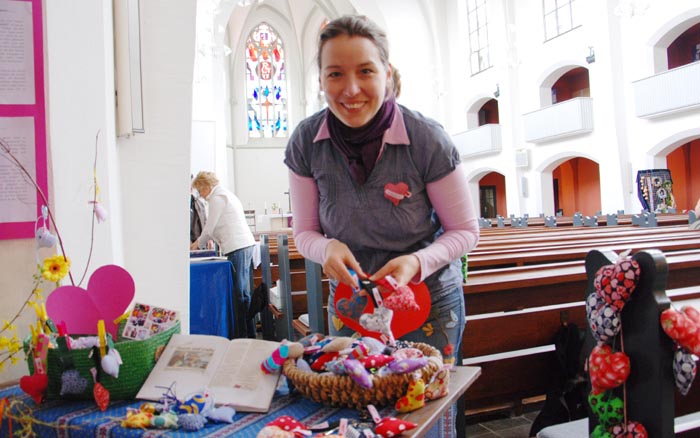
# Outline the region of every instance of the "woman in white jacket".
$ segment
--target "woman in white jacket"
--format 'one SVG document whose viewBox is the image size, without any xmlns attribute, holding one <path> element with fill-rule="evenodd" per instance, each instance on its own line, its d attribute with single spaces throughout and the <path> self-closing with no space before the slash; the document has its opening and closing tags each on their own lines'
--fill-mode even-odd
<svg viewBox="0 0 700 438">
<path fill-rule="evenodd" d="M 256 337 L 255 324 L 248 316 L 251 299 L 250 280 L 250 273 L 254 250 L 255 240 L 246 220 L 243 207 L 240 201 L 233 193 L 222 186 L 214 173 L 205 171 L 198 173 L 191 185 L 207 200 L 209 209 L 206 223 L 199 238 L 191 244 L 191 249 L 198 249 L 206 244 L 209 240 L 213 240 L 218 244 L 221 251 L 232 264 L 234 276 L 233 299 L 235 313 L 234 337 Z"/>
</svg>

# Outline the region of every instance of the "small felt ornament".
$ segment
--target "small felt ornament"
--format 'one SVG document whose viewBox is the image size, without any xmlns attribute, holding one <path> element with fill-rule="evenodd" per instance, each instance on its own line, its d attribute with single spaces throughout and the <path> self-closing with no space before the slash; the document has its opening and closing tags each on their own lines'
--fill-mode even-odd
<svg viewBox="0 0 700 438">
<path fill-rule="evenodd" d="M 203 415 L 194 413 L 190 413 L 186 414 L 178 414 L 178 423 L 184 430 L 189 431 L 196 431 L 202 429 L 205 425 L 207 421 Z"/>
<path fill-rule="evenodd" d="M 434 400 L 446 396 L 449 392 L 448 386 L 449 380 L 449 371 L 448 367 L 443 367 L 433 376 L 431 380 L 426 386 L 425 392 L 426 400 Z"/>
<path fill-rule="evenodd" d="M 360 386 L 364 388 L 368 389 L 372 388 L 373 384 L 372 377 L 368 371 L 365 368 L 361 362 L 356 359 L 345 359 L 343 362 L 348 373 L 353 380 Z"/>
<path fill-rule="evenodd" d="M 588 363 L 592 390 L 593 394 L 600 394 L 606 390 L 614 388 L 622 384 L 628 378 L 630 371 L 630 359 L 624 352 L 617 352 L 613 353 L 611 346 L 603 344 L 595 346 L 590 354 Z"/>
<path fill-rule="evenodd" d="M 418 311 L 419 307 L 416 302 L 414 292 L 407 286 L 402 286 L 397 288 L 394 292 L 384 299 L 384 306 L 395 311 Z"/>
<path fill-rule="evenodd" d="M 288 357 L 294 359 L 298 358 L 303 356 L 304 352 L 304 348 L 302 344 L 298 342 L 294 342 L 284 341 L 288 347 Z"/>
<path fill-rule="evenodd" d="M 341 336 L 339 337 L 332 338 L 332 340 L 324 345 L 321 350 L 326 353 L 333 352 L 340 352 L 347 349 L 351 347 L 356 340 L 350 337 Z"/>
<path fill-rule="evenodd" d="M 305 348 L 316 344 L 317 343 L 325 337 L 323 334 L 317 333 L 313 333 L 302 338 L 297 341 L 298 342 Z"/>
<path fill-rule="evenodd" d="M 133 410 L 129 410 L 126 415 L 126 419 L 122 420 L 121 427 L 126 428 L 139 428 L 143 429 L 147 428 L 151 426 L 151 421 L 154 415 L 150 412 L 146 412 Z"/>
<path fill-rule="evenodd" d="M 120 365 L 123 363 L 120 354 L 116 348 L 110 348 L 105 356 L 102 357 L 101 362 L 101 366 L 103 371 L 114 378 L 118 378 Z"/>
<path fill-rule="evenodd" d="M 618 424 L 609 429 L 613 437 L 614 438 L 648 438 L 648 433 L 645 428 L 640 422 L 630 421 L 625 424 Z"/>
<path fill-rule="evenodd" d="M 298 358 L 296 362 L 296 366 L 302 371 L 312 372 L 313 371 L 311 367 L 307 361 L 303 358 Z"/>
<path fill-rule="evenodd" d="M 422 351 L 416 348 L 412 347 L 407 348 L 401 348 L 395 351 L 392 355 L 395 359 L 400 360 L 405 359 L 425 357 Z"/>
<path fill-rule="evenodd" d="M 206 411 L 204 414 L 207 419 L 215 422 L 224 423 L 232 423 L 234 422 L 233 418 L 236 414 L 236 410 L 232 407 L 228 406 L 220 406 Z"/>
<path fill-rule="evenodd" d="M 40 404 L 43 399 L 45 393 L 48 386 L 48 374 L 35 373 L 33 375 L 21 377 L 19 384 L 21 389 L 33 399 L 36 404 Z"/>
<path fill-rule="evenodd" d="M 602 298 L 609 304 L 613 305 L 621 310 L 629 299 L 634 291 L 638 282 L 640 274 L 640 268 L 637 262 L 628 257 L 622 257 L 612 265 L 606 265 L 600 268 L 597 272 L 594 281 L 594 286 Z"/>
<path fill-rule="evenodd" d="M 362 359 L 361 361 L 365 367 L 365 368 L 370 369 L 379 368 L 395 360 L 393 356 L 382 354 L 376 354 L 374 355 L 368 356 Z"/>
<path fill-rule="evenodd" d="M 107 211 L 99 202 L 95 201 L 89 201 L 89 203 L 93 204 L 94 213 L 96 218 L 98 222 L 98 224 L 106 221 L 108 217 L 108 215 Z"/>
<path fill-rule="evenodd" d="M 88 380 L 81 375 L 77 369 L 67 369 L 61 375 L 61 389 L 60 394 L 61 396 L 68 395 L 75 395 L 84 393 L 88 385 Z"/>
<path fill-rule="evenodd" d="M 597 307 L 591 310 L 587 317 L 591 332 L 596 340 L 600 342 L 607 342 L 619 334 L 621 327 L 621 321 L 620 314 L 616 306 L 600 301 Z"/>
<path fill-rule="evenodd" d="M 339 352 L 333 352 L 329 353 L 323 353 L 313 361 L 310 365 L 312 370 L 320 372 L 325 369 L 325 364 L 330 361 L 333 360 L 339 356 Z"/>
<path fill-rule="evenodd" d="M 682 312 L 697 325 L 700 325 L 700 311 L 689 305 L 684 305 L 681 309 Z"/>
<path fill-rule="evenodd" d="M 613 438 L 612 434 L 602 425 L 598 424 L 590 434 L 590 438 Z"/>
<path fill-rule="evenodd" d="M 169 411 L 171 412 L 164 412 L 158 415 L 154 415 L 151 419 L 151 426 L 160 429 L 177 429 L 179 426 L 178 421 L 178 417 L 176 413 Z"/>
<path fill-rule="evenodd" d="M 693 355 L 681 348 L 680 348 L 675 351 L 674 356 L 673 369 L 676 387 L 683 396 L 687 395 L 697 373 L 697 365 L 693 357 Z"/>
<path fill-rule="evenodd" d="M 337 375 L 345 375 L 349 373 L 344 363 L 344 359 L 337 358 L 333 360 L 326 363 L 325 365 L 325 369 Z"/>
<path fill-rule="evenodd" d="M 417 380 L 410 382 L 407 389 L 407 393 L 395 403 L 395 410 L 401 413 L 407 413 L 419 409 L 425 405 L 425 382 L 421 379 L 417 379 Z"/>
<path fill-rule="evenodd" d="M 359 339 L 369 348 L 368 355 L 381 354 L 387 346 L 383 342 L 373 337 L 364 336 Z"/>
<path fill-rule="evenodd" d="M 293 417 L 288 415 L 283 415 L 270 422 L 265 425 L 268 426 L 275 426 L 285 431 L 292 432 L 299 432 L 304 433 L 309 430 L 305 425 L 300 422 Z"/>
<path fill-rule="evenodd" d="M 256 436 L 256 438 L 295 438 L 295 434 L 293 432 L 284 430 L 276 426 L 265 426 L 260 430 Z"/>
<path fill-rule="evenodd" d="M 353 320 L 358 320 L 363 311 L 368 304 L 368 300 L 367 296 L 361 295 L 353 291 L 349 296 L 336 300 L 336 310 L 341 318 L 344 317 Z M 343 289 L 340 284 L 337 288 L 340 288 L 342 294 Z"/>
<path fill-rule="evenodd" d="M 369 352 L 369 348 L 362 342 L 355 342 L 347 352 L 343 351 L 349 357 L 355 359 L 362 359 L 367 356 Z"/>
<path fill-rule="evenodd" d="M 278 348 L 274 350 L 270 356 L 261 363 L 260 367 L 262 371 L 266 374 L 271 374 L 279 371 L 286 360 L 289 356 L 289 346 L 286 344 L 281 344 Z"/>
<path fill-rule="evenodd" d="M 93 396 L 96 403 L 102 412 L 106 411 L 110 401 L 110 394 L 108 390 L 98 381 L 97 376 L 98 372 L 96 368 L 92 367 L 90 371 L 93 377 L 94 384 L 93 385 Z"/>
<path fill-rule="evenodd" d="M 410 358 L 391 361 L 387 366 L 392 372 L 397 373 L 409 373 L 421 368 L 428 364 L 428 360 L 426 357 L 421 357 L 417 358 Z"/>
<path fill-rule="evenodd" d="M 394 312 L 390 309 L 383 306 L 377 306 L 372 313 L 363 313 L 359 319 L 360 324 L 365 330 L 383 335 L 393 340 L 394 336 L 391 330 L 391 324 Z"/>
<path fill-rule="evenodd" d="M 395 417 L 385 417 L 377 423 L 374 429 L 375 434 L 383 438 L 392 438 L 398 436 L 407 431 L 411 430 L 418 425 L 415 423 L 399 419 Z"/>
<path fill-rule="evenodd" d="M 588 402 L 599 423 L 606 430 L 613 425 L 622 422 L 624 418 L 624 403 L 622 399 L 618 397 L 613 397 L 611 392 L 603 392 L 605 393 L 595 394 L 591 393 L 588 397 Z"/>
<path fill-rule="evenodd" d="M 700 355 L 700 325 L 696 324 L 687 314 L 687 311 L 680 311 L 670 308 L 663 311 L 660 318 L 662 327 L 666 334 L 679 345 L 695 355 Z"/>
<path fill-rule="evenodd" d="M 184 401 L 178 405 L 176 412 L 179 414 L 201 414 L 213 406 L 213 400 L 208 392 L 204 391 L 193 393 L 185 397 Z"/>
</svg>

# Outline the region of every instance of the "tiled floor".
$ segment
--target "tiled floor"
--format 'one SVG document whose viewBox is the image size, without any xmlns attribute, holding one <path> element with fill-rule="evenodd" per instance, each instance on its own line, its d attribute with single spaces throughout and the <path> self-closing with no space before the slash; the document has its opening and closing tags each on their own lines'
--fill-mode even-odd
<svg viewBox="0 0 700 438">
<path fill-rule="evenodd" d="M 528 438 L 532 423 L 538 414 L 541 407 L 540 403 L 530 405 L 526 405 L 523 409 L 522 415 L 514 415 L 511 410 L 506 410 L 492 413 L 476 415 L 472 417 L 467 417 L 466 438 Z"/>
</svg>

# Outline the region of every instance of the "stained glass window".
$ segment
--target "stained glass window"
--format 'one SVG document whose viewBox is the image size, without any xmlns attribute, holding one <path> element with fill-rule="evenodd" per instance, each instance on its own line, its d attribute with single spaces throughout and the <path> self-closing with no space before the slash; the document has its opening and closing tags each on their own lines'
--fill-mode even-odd
<svg viewBox="0 0 700 438">
<path fill-rule="evenodd" d="M 286 67 L 284 46 L 282 41 L 272 27 L 265 23 L 260 23 L 250 34 L 246 42 L 246 95 L 248 134 L 250 138 L 261 138 L 286 137 L 288 133 Z"/>
<path fill-rule="evenodd" d="M 476 74 L 490 67 L 491 67 L 487 27 L 486 0 L 467 0 L 467 9 L 469 38 L 470 62 L 472 75 Z"/>
</svg>

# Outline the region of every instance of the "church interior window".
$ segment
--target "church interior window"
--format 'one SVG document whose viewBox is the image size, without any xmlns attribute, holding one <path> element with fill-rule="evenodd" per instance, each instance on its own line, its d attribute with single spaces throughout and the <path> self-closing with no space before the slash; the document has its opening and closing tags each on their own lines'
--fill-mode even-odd
<svg viewBox="0 0 700 438">
<path fill-rule="evenodd" d="M 263 138 L 286 137 L 288 133 L 287 102 L 288 94 L 286 76 L 286 64 L 284 46 L 282 40 L 272 27 L 265 23 L 260 23 L 249 35 L 246 42 L 246 97 L 248 134 L 250 138 Z"/>
</svg>

